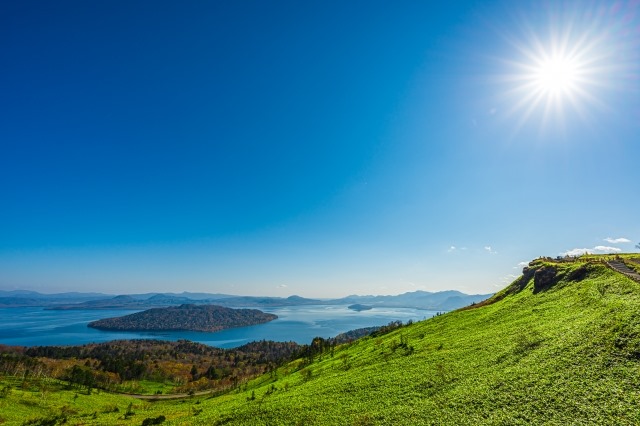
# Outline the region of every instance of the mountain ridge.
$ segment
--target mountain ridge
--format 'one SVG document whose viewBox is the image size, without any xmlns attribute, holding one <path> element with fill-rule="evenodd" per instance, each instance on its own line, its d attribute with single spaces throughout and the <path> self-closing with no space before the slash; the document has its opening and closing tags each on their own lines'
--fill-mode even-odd
<svg viewBox="0 0 640 426">
<path fill-rule="evenodd" d="M 441 311 L 447 311 L 482 301 L 492 294 L 467 294 L 454 290 L 431 292 L 418 290 L 397 295 L 351 295 L 343 298 L 331 299 L 318 299 L 292 295 L 287 297 L 251 296 L 243 296 L 212 294 L 206 298 L 207 293 L 158 293 L 111 295 L 96 293 L 66 293 L 49 295 L 33 292 L 0 292 L 0 307 L 41 307 L 57 310 L 92 309 L 118 309 L 141 310 L 159 307 L 176 306 L 183 304 L 214 304 L 231 308 L 248 307 L 262 308 L 313 305 L 343 305 L 362 304 L 374 307 L 401 307 Z M 185 296 L 192 294 L 194 298 Z"/>
</svg>

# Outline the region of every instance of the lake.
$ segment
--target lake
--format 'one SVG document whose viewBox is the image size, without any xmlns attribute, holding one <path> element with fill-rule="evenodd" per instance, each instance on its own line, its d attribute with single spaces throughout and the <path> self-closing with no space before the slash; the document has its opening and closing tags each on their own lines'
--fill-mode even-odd
<svg viewBox="0 0 640 426">
<path fill-rule="evenodd" d="M 265 324 L 229 329 L 213 333 L 199 332 L 137 332 L 103 331 L 87 327 L 88 323 L 97 319 L 127 315 L 139 311 L 123 310 L 46 310 L 42 308 L 0 308 L 0 344 L 20 346 L 77 345 L 95 342 L 102 342 L 119 339 L 151 339 L 172 340 L 185 339 L 217 347 L 226 348 L 236 347 L 255 340 L 294 341 L 301 344 L 310 343 L 314 337 L 330 338 L 347 331 L 359 328 L 384 325 L 397 320 L 404 322 L 422 320 L 434 316 L 437 312 L 407 308 L 379 308 L 358 312 L 348 309 L 346 305 L 330 306 L 313 305 L 309 306 L 280 307 L 262 310 L 278 315 L 278 319 Z"/>
</svg>

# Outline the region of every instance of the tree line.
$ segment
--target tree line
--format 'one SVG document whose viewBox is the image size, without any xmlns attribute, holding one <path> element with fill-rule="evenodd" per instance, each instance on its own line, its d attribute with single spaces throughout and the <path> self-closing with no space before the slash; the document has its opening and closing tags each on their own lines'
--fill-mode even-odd
<svg viewBox="0 0 640 426">
<path fill-rule="evenodd" d="M 147 340 L 120 340 L 76 346 L 56 346 L 22 347 L 0 346 L 0 374 L 16 377 L 31 378 L 52 378 L 66 381 L 71 385 L 91 391 L 96 388 L 114 391 L 124 391 L 126 382 L 144 380 L 164 383 L 169 382 L 174 385 L 174 392 L 188 392 L 200 390 L 225 391 L 262 374 L 275 371 L 277 367 L 296 359 L 302 359 L 309 362 L 318 356 L 334 350 L 336 346 L 347 343 L 367 335 L 375 336 L 387 333 L 403 326 L 402 322 L 396 321 L 382 327 L 372 327 L 355 330 L 330 338 L 315 337 L 309 345 L 301 345 L 294 342 L 255 341 L 233 349 L 223 349 L 185 340 L 173 341 Z"/>
</svg>

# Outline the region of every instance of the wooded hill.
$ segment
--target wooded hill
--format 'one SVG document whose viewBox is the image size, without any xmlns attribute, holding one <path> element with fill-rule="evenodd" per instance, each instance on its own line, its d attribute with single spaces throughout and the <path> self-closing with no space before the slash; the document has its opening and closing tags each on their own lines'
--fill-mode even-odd
<svg viewBox="0 0 640 426">
<path fill-rule="evenodd" d="M 166 392 L 185 392 L 203 390 L 218 391 L 231 388 L 251 378 L 272 370 L 277 366 L 298 356 L 304 351 L 305 346 L 290 342 L 259 341 L 232 349 L 222 349 L 184 340 L 176 341 L 140 340 L 122 340 L 78 346 L 14 347 L 0 348 L 0 374 L 25 377 L 29 379 L 45 378 L 61 379 L 87 390 L 92 388 L 133 393 L 149 393 L 136 382 L 147 381 L 158 383 L 157 389 L 162 389 Z"/>
<path fill-rule="evenodd" d="M 268 322 L 277 319 L 276 315 L 268 313 L 255 309 L 237 309 L 227 308 L 215 305 L 202 305 L 184 304 L 176 307 L 156 308 L 120 317 L 110 318 L 90 322 L 88 326 L 94 328 L 108 330 L 135 331 L 192 331 L 213 332 L 230 328 L 254 325 Z"/>
<path fill-rule="evenodd" d="M 278 367 L 298 358 L 309 359 L 324 351 L 334 350 L 336 346 L 373 333 L 386 333 L 402 326 L 401 322 L 394 322 L 382 327 L 371 327 L 353 330 L 328 339 L 318 337 L 308 344 L 302 345 L 292 342 L 256 341 L 231 349 L 223 349 L 185 340 L 175 342 L 146 339 L 120 340 L 76 346 L 13 347 L 0 345 L 0 376 L 20 377 L 23 383 L 54 379 L 67 381 L 69 386 L 87 392 L 96 389 L 139 394 L 166 393 L 185 393 L 204 390 L 216 392 L 232 389 L 265 372 L 273 372 Z"/>
</svg>

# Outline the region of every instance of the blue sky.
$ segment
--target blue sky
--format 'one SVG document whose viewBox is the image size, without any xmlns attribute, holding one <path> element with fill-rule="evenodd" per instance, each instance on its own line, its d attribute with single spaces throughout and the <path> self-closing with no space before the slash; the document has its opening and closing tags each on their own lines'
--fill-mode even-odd
<svg viewBox="0 0 640 426">
<path fill-rule="evenodd" d="M 352 294 L 395 294 L 408 291 L 456 289 L 469 293 L 495 292 L 520 273 L 520 263 L 539 256 L 565 253 L 632 251 L 640 239 L 639 167 L 640 149 L 640 5 L 637 1 L 597 2 L 458 1 L 454 2 L 189 2 L 2 2 L 0 13 L 0 290 L 137 292 L 198 291 L 259 295 L 330 297 Z M 570 76 L 552 88 L 540 75 L 549 60 L 571 64 Z"/>
</svg>

